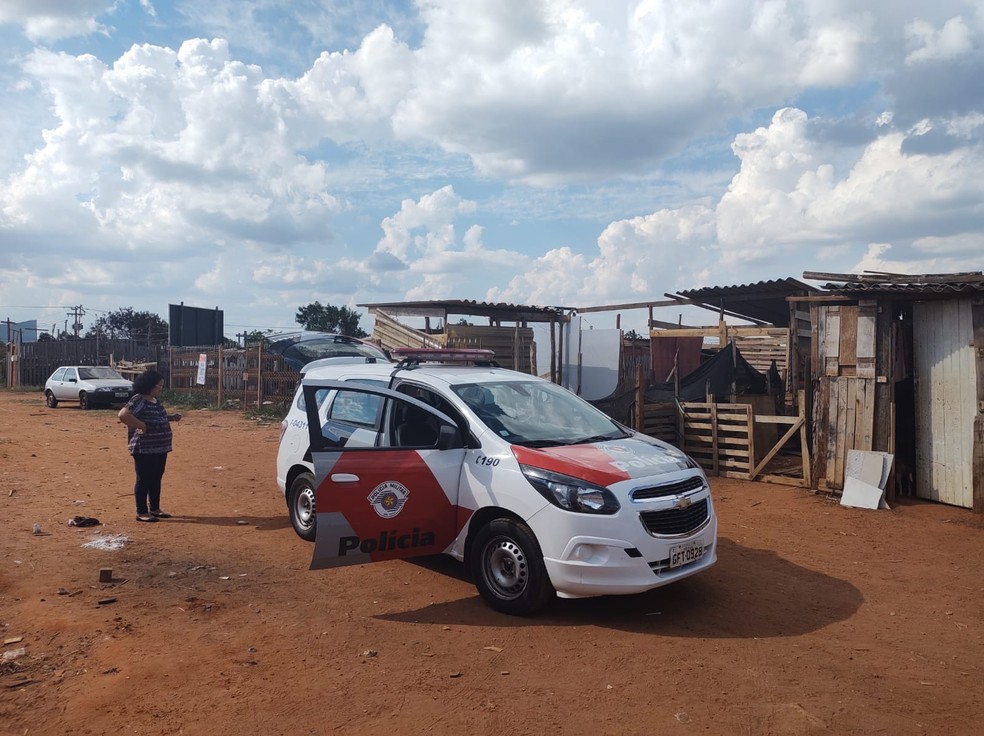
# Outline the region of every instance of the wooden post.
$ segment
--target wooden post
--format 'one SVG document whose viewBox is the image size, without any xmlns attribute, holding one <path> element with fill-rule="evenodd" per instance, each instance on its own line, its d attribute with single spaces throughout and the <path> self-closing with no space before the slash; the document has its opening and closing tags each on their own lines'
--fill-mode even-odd
<svg viewBox="0 0 984 736">
<path fill-rule="evenodd" d="M 257 346 L 258 351 L 257 356 L 257 402 L 256 407 L 258 412 L 262 404 L 262 339 Z"/>
<path fill-rule="evenodd" d="M 635 406 L 636 410 L 635 423 L 635 427 L 636 431 L 643 432 L 644 426 L 645 397 L 645 391 L 643 381 L 643 366 L 639 363 L 636 367 L 636 397 Z"/>
<path fill-rule="evenodd" d="M 679 398 L 675 397 L 674 404 L 677 411 L 677 422 L 678 448 L 682 451 L 686 453 L 686 419 L 685 408 Z"/>
<path fill-rule="evenodd" d="M 564 325 L 567 320 L 563 320 L 558 323 L 558 362 L 556 374 L 556 383 L 559 385 L 563 385 L 564 375 L 563 377 L 564 355 Z"/>
<path fill-rule="evenodd" d="M 804 485 L 808 488 L 811 488 L 812 478 L 811 455 L 808 445 L 808 438 L 806 404 L 805 389 L 797 390 L 798 414 L 803 421 L 800 431 L 801 457 L 802 457 Z"/>
<path fill-rule="evenodd" d="M 218 365 L 217 374 L 218 378 L 217 397 L 217 403 L 220 410 L 224 405 L 223 401 L 224 395 L 224 364 L 223 345 L 220 343 L 218 347 Z"/>
<path fill-rule="evenodd" d="M 513 344 L 513 370 L 520 370 L 519 351 L 520 334 L 519 333 L 519 322 L 514 323 Z"/>
<path fill-rule="evenodd" d="M 718 426 L 717 407 L 716 403 L 710 403 L 710 413 L 712 437 L 712 472 L 714 476 L 719 476 L 720 472 L 718 434 Z"/>
<path fill-rule="evenodd" d="M 555 329 L 557 324 L 555 319 L 551 317 L 550 326 L 550 353 L 551 357 L 550 362 L 550 369 L 551 381 L 559 384 L 557 372 L 557 351 Z"/>
</svg>

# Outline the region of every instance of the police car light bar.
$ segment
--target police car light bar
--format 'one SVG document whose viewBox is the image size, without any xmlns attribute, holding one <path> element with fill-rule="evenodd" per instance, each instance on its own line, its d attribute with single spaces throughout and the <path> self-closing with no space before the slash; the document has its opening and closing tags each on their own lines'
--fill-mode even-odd
<svg viewBox="0 0 984 736">
<path fill-rule="evenodd" d="M 395 348 L 390 350 L 391 355 L 398 360 L 415 361 L 448 362 L 491 362 L 494 358 L 494 351 L 487 349 L 441 349 Z"/>
</svg>

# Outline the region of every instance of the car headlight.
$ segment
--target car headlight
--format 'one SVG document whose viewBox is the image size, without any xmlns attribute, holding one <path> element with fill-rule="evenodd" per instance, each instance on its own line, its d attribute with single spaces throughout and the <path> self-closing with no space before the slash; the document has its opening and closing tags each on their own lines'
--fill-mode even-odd
<svg viewBox="0 0 984 736">
<path fill-rule="evenodd" d="M 615 514 L 620 508 L 618 501 L 608 489 L 588 483 L 584 480 L 558 473 L 526 465 L 520 465 L 524 475 L 538 492 L 554 505 L 572 512 L 603 514 Z"/>
<path fill-rule="evenodd" d="M 113 387 L 105 386 L 100 386 L 95 388 L 95 392 L 111 392 L 115 389 Z"/>
</svg>

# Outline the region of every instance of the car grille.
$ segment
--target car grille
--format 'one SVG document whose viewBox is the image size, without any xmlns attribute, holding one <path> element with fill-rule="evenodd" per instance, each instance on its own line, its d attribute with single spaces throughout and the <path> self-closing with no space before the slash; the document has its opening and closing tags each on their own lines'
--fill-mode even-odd
<svg viewBox="0 0 984 736">
<path fill-rule="evenodd" d="M 706 498 L 683 508 L 674 508 L 658 511 L 649 511 L 640 513 L 640 517 L 645 527 L 650 534 L 658 536 L 678 536 L 690 534 L 702 527 L 708 521 L 709 515 L 708 499 Z"/>
<path fill-rule="evenodd" d="M 646 488 L 638 489 L 632 492 L 631 496 L 634 501 L 646 500 L 650 499 L 682 494 L 703 488 L 704 482 L 701 476 L 697 475 L 678 481 Z"/>
</svg>

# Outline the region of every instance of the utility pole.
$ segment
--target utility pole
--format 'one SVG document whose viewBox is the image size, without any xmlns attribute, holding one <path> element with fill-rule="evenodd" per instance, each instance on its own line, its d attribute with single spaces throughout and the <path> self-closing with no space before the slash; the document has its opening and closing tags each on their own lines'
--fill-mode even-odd
<svg viewBox="0 0 984 736">
<path fill-rule="evenodd" d="M 78 338 L 83 325 L 80 321 L 81 317 L 86 313 L 82 305 L 78 305 L 71 308 L 72 311 L 66 313 L 73 318 L 73 332 L 75 337 Z"/>
</svg>

